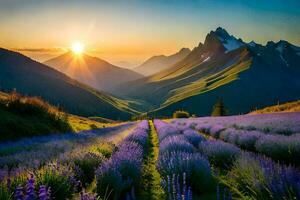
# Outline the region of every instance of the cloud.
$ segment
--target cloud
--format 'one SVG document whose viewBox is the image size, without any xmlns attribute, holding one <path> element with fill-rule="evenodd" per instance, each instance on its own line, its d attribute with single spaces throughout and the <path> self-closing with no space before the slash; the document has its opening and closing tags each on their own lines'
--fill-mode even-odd
<svg viewBox="0 0 300 200">
<path fill-rule="evenodd" d="M 44 53 L 51 53 L 62 52 L 66 50 L 63 48 L 13 48 L 13 50 L 23 52 L 29 52 Z"/>
</svg>

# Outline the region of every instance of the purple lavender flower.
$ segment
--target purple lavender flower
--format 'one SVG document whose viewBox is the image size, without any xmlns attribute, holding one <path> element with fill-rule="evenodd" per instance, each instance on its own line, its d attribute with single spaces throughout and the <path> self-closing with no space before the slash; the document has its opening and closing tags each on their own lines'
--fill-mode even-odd
<svg viewBox="0 0 300 200">
<path fill-rule="evenodd" d="M 26 193 L 25 200 L 35 200 L 36 198 L 35 189 L 34 191 L 35 187 L 35 182 L 33 174 L 30 174 L 30 176 L 27 182 L 26 187 Z"/>
<path fill-rule="evenodd" d="M 158 134 L 159 140 L 160 141 L 161 141 L 165 138 L 169 136 L 174 136 L 172 135 L 180 134 L 180 131 L 176 127 L 172 125 L 167 123 L 160 120 L 154 120 L 154 124 Z"/>
<path fill-rule="evenodd" d="M 50 200 L 51 198 L 51 192 L 50 188 L 47 189 L 45 185 L 40 185 L 39 192 L 38 190 L 38 195 L 36 195 L 35 188 L 35 179 L 33 175 L 34 174 L 29 174 L 29 177 L 27 181 L 25 187 L 25 191 L 24 189 L 21 185 L 17 186 L 15 190 L 15 195 L 14 195 L 16 200 L 38 200 L 36 199 L 43 200 Z"/>
<path fill-rule="evenodd" d="M 209 133 L 212 137 L 217 138 L 219 138 L 219 135 L 221 131 L 225 130 L 225 127 L 223 125 L 217 124 L 215 125 L 214 125 L 210 128 Z"/>
<path fill-rule="evenodd" d="M 147 139 L 146 135 L 147 137 L 147 132 L 142 129 L 135 129 L 131 134 L 124 139 L 124 141 L 129 141 L 138 143 L 143 146 L 145 142 L 146 138 Z"/>
<path fill-rule="evenodd" d="M 21 186 L 17 186 L 16 190 L 15 191 L 15 199 L 18 200 L 23 200 L 23 194 L 24 196 L 23 187 Z"/>
<path fill-rule="evenodd" d="M 188 141 L 195 147 L 197 148 L 200 143 L 201 142 L 206 141 L 205 137 L 199 134 L 198 132 L 191 129 L 187 129 L 183 131 L 183 134 Z"/>
<path fill-rule="evenodd" d="M 199 151 L 209 159 L 210 163 L 218 167 L 227 168 L 231 166 L 231 165 L 239 154 L 241 150 L 237 147 L 231 144 L 226 143 L 219 140 L 211 140 L 204 142 L 200 143 L 199 147 Z"/>
<path fill-rule="evenodd" d="M 211 127 L 217 124 L 224 126 L 226 128 L 234 126 L 238 127 L 240 129 L 251 130 L 255 129 L 256 130 L 269 132 L 277 134 L 288 134 L 288 135 L 300 132 L 300 112 L 295 112 L 293 113 L 279 113 L 267 114 L 245 115 L 241 115 L 222 117 L 206 117 L 183 119 L 180 120 L 181 123 L 192 124 L 197 124 L 195 129 L 206 132 L 210 131 Z"/>
<path fill-rule="evenodd" d="M 211 128 L 211 125 L 210 124 L 198 123 L 199 124 L 195 126 L 195 129 L 204 133 L 209 133 Z"/>
<path fill-rule="evenodd" d="M 258 139 L 263 136 L 263 133 L 262 133 L 258 131 L 246 131 L 242 130 L 244 131 L 240 131 L 237 142 L 237 145 L 243 149 L 253 151 L 255 151 L 255 145 Z"/>
<path fill-rule="evenodd" d="M 147 132 L 149 129 L 149 125 L 147 120 L 142 120 L 132 132 L 130 135 L 125 138 L 125 141 L 129 141 L 136 142 L 143 146 L 144 146 L 147 140 L 148 133 Z"/>
<path fill-rule="evenodd" d="M 186 178 L 185 182 L 189 184 L 194 190 L 200 193 L 211 187 L 212 177 L 209 162 L 203 157 L 198 153 L 193 153 L 181 152 L 178 151 L 174 152 L 170 152 L 164 153 L 159 155 L 158 165 L 157 167 L 159 172 L 164 179 L 167 179 L 168 176 L 172 176 L 174 174 L 181 175 L 180 180 L 183 180 L 183 173 Z"/>
<path fill-rule="evenodd" d="M 224 141 L 227 142 L 231 142 L 229 143 L 235 144 L 237 141 L 238 137 L 237 130 L 232 128 L 227 128 L 229 129 L 226 129 L 220 133 L 219 138 Z"/>
<path fill-rule="evenodd" d="M 2 180 L 7 177 L 8 172 L 10 176 L 18 176 L 18 174 L 40 168 L 50 162 L 53 162 L 57 160 L 67 162 L 72 161 L 72 155 L 88 148 L 93 145 L 98 145 L 102 140 L 104 136 L 108 140 L 112 140 L 119 135 L 117 134 L 107 134 L 113 131 L 116 133 L 121 132 L 129 127 L 135 125 L 135 122 L 126 123 L 126 124 L 89 131 L 83 131 L 75 134 L 73 133 L 59 134 L 43 136 L 37 136 L 30 138 L 26 138 L 16 141 L 5 142 L 0 144 L 0 152 L 9 152 L 5 155 L 0 157 L 0 179 Z"/>
<path fill-rule="evenodd" d="M 111 197 L 117 199 L 122 198 L 126 198 L 126 196 L 133 196 L 134 187 L 138 187 L 139 182 L 142 168 L 143 154 L 143 149 L 146 144 L 147 139 L 148 135 L 148 125 L 146 126 L 145 122 L 140 122 L 143 123 L 135 129 L 132 134 L 127 137 L 117 148 L 118 150 L 112 155 L 110 159 L 105 162 L 98 168 L 96 172 L 97 186 L 97 193 L 103 196 L 109 191 L 111 192 Z"/>
<path fill-rule="evenodd" d="M 206 192 L 212 189 L 213 182 L 212 179 L 209 162 L 198 153 L 194 153 L 196 149 L 193 145 L 197 145 L 206 139 L 196 131 L 190 129 L 188 124 L 183 124 L 178 121 L 172 125 L 156 120 L 155 124 L 160 141 L 160 149 L 158 163 L 158 170 L 164 180 L 163 183 L 169 185 L 164 187 L 167 193 L 173 193 L 167 197 L 170 199 L 191 199 L 191 189 L 186 189 L 190 186 L 198 193 Z M 172 180 L 169 180 L 171 176 Z M 172 182 L 170 187 L 170 181 Z"/>
<path fill-rule="evenodd" d="M 169 136 L 163 139 L 160 144 L 160 152 L 164 153 L 167 152 L 181 151 L 182 152 L 194 152 L 195 149 L 194 149 L 193 145 L 191 145 L 184 135 L 175 135 L 173 136 Z"/>
<path fill-rule="evenodd" d="M 168 178 L 167 187 L 168 189 L 166 194 L 166 198 L 170 200 L 192 200 L 192 196 L 190 186 L 188 190 L 187 191 L 186 186 L 185 179 L 183 178 L 183 183 L 180 182 L 180 178 L 181 176 L 174 174 L 172 176 L 172 180 L 170 181 L 169 175 Z M 185 177 L 184 173 L 182 177 L 184 177 Z M 181 187 L 182 184 L 182 189 Z"/>
<path fill-rule="evenodd" d="M 39 195 L 38 195 L 40 200 L 50 200 L 51 198 L 51 189 L 49 188 L 47 189 L 45 185 L 41 185 L 39 189 Z"/>
<path fill-rule="evenodd" d="M 300 164 L 300 160 L 298 159 L 294 159 L 297 158 L 300 154 L 300 138 L 298 134 L 294 134 L 296 135 L 287 136 L 277 135 L 265 135 L 259 138 L 256 142 L 256 151 L 272 158 L 272 159 L 282 161 L 287 163 L 291 163 L 295 164 L 299 166 Z"/>
<path fill-rule="evenodd" d="M 92 193 L 88 193 L 84 191 L 80 194 L 80 200 L 96 200 L 97 198 L 97 194 Z"/>
</svg>

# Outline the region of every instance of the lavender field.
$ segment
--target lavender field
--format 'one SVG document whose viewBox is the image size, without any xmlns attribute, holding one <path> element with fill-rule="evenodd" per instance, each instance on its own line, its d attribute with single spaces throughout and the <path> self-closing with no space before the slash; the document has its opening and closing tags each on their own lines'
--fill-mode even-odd
<svg viewBox="0 0 300 200">
<path fill-rule="evenodd" d="M 113 0 L 0 0 L 0 200 L 300 200 L 300 0 Z"/>
<path fill-rule="evenodd" d="M 114 127 L 83 132 L 76 135 L 72 134 L 39 137 L 1 144 L 0 149 L 0 166 L 1 170 L 0 199 L 35 199 L 79 199 L 84 200 L 107 199 L 157 199 L 180 200 L 203 199 L 300 199 L 300 165 L 299 161 L 300 149 L 300 113 L 289 114 L 253 115 L 222 117 L 188 118 L 182 119 L 143 121 L 125 124 Z"/>
</svg>

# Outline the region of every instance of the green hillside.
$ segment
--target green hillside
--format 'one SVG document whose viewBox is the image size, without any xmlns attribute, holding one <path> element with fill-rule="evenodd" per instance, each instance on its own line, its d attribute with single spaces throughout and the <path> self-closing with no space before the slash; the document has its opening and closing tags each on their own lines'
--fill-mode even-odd
<svg viewBox="0 0 300 200">
<path fill-rule="evenodd" d="M 199 73 L 197 80 L 190 82 L 184 86 L 180 86 L 170 92 L 168 98 L 163 103 L 160 107 L 164 107 L 182 100 L 186 98 L 208 92 L 238 79 L 238 74 L 248 69 L 251 64 L 251 60 L 248 56 L 248 52 L 246 51 L 240 52 L 237 56 L 235 63 L 229 63 L 227 62 L 226 66 L 220 65 L 217 61 L 213 63 L 205 65 L 199 65 L 198 68 L 201 68 L 201 73 Z M 188 72 L 182 74 L 183 77 L 190 77 L 195 76 L 195 73 L 191 73 L 191 70 L 186 71 Z"/>
<path fill-rule="evenodd" d="M 49 104 L 43 100 L 37 97 L 26 97 L 14 92 L 10 94 L 0 92 L 0 131 L 1 129 L 0 137 L 0 141 L 11 140 L 15 140 L 24 137 L 41 135 L 57 133 L 72 132 L 76 132 L 84 130 L 107 127 L 115 125 L 116 123 L 110 120 L 109 123 L 104 123 L 83 117 L 68 114 L 61 111 L 56 107 Z"/>
<path fill-rule="evenodd" d="M 0 128 L 1 130 L 0 141 L 7 140 L 17 139 L 21 137 L 32 136 L 43 134 L 52 133 L 72 131 L 72 128 L 68 122 L 66 114 L 61 112 L 55 107 L 50 105 L 39 98 L 35 97 L 23 97 L 17 93 L 13 93 L 10 95 L 5 95 L 1 92 L 0 99 Z"/>
<path fill-rule="evenodd" d="M 275 104 L 279 101 L 291 101 L 299 99 L 299 92 L 300 84 L 297 78 L 300 74 L 300 69 L 292 66 L 288 69 L 284 66 L 280 65 L 276 66 L 271 63 L 266 62 L 257 56 L 252 56 L 251 64 L 248 69 L 240 72 L 235 80 L 208 91 L 184 99 L 152 111 L 149 114 L 159 116 L 171 116 L 174 110 L 183 109 L 193 114 L 200 116 L 210 115 L 213 106 L 219 97 L 223 98 L 225 104 L 228 109 L 229 114 L 236 114 L 247 113 L 252 110 L 266 107 Z"/>
<path fill-rule="evenodd" d="M 171 70 L 167 70 L 152 76 L 147 79 L 143 79 L 144 83 L 132 82 L 125 87 L 131 88 L 130 94 L 126 94 L 131 97 L 145 100 L 154 104 L 158 110 L 190 97 L 206 93 L 210 91 L 234 81 L 238 79 L 238 75 L 249 68 L 251 64 L 251 58 L 247 49 L 242 48 L 221 56 L 217 55 L 209 60 L 204 62 L 205 58 L 199 60 L 200 64 L 195 66 L 187 62 L 182 68 L 178 68 L 171 73 Z M 178 64 L 179 66 L 182 62 Z"/>
</svg>

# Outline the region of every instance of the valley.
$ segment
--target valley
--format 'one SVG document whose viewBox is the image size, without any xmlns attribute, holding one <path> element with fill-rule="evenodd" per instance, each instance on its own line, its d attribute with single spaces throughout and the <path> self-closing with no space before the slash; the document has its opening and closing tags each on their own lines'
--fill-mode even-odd
<svg viewBox="0 0 300 200">
<path fill-rule="evenodd" d="M 14 89 L 23 94 L 41 96 L 54 105 L 59 105 L 71 113 L 86 116 L 97 116 L 116 120 L 128 119 L 132 117 L 146 114 L 152 116 L 168 117 L 176 110 L 181 109 L 186 110 L 198 116 L 210 115 L 213 104 L 221 97 L 229 108 L 229 114 L 247 113 L 252 110 L 261 108 L 281 102 L 298 100 L 300 84 L 298 80 L 300 70 L 298 65 L 300 58 L 299 54 L 300 48 L 285 41 L 269 42 L 264 46 L 254 42 L 248 43 L 231 35 L 224 29 L 220 27 L 206 35 L 204 44 L 200 43 L 193 50 L 182 49 L 177 53 L 168 57 L 160 56 L 151 58 L 137 68 L 137 72 L 145 71 L 144 76 L 131 70 L 120 68 L 98 58 L 85 55 L 77 56 L 70 52 L 45 62 L 46 66 L 21 55 L 2 49 L 2 60 L 12 59 L 10 63 L 2 63 L 6 68 L 2 68 L 2 90 L 10 91 Z M 25 73 L 31 65 L 35 66 L 30 78 Z M 152 72 L 146 72 L 147 68 L 152 69 L 154 65 L 158 67 Z M 43 78 L 43 82 L 36 85 L 34 81 L 40 81 L 42 76 L 48 78 Z M 68 95 L 64 95 L 61 90 L 64 86 L 64 91 L 68 91 Z M 57 78 L 61 80 L 63 84 L 56 82 Z M 49 93 L 41 88 L 49 88 Z M 12 70 L 19 64 L 19 69 Z M 4 79 L 11 76 L 10 80 Z M 53 66 L 55 70 L 47 66 Z M 18 83 L 14 78 L 18 77 Z"/>
<path fill-rule="evenodd" d="M 300 198 L 300 0 L 267 0 L 253 1 L 241 0 L 235 1 L 222 0 L 170 1 L 161 0 L 149 1 L 95 0 L 77 1 L 72 0 L 14 1 L 0 0 L 0 200 L 296 200 Z"/>
</svg>

